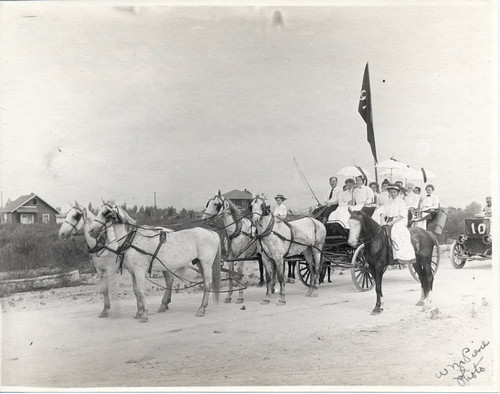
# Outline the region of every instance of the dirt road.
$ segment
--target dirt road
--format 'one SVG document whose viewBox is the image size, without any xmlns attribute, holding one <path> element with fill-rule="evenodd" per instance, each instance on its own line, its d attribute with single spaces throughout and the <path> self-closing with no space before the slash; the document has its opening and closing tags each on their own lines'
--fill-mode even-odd
<svg viewBox="0 0 500 394">
<path fill-rule="evenodd" d="M 128 275 L 124 273 L 115 283 L 110 318 L 98 319 L 102 304 L 97 285 L 18 294 L 2 299 L 2 385 L 20 387 L 90 388 L 95 387 L 260 386 L 313 386 L 318 390 L 334 386 L 350 386 L 359 391 L 364 386 L 390 386 L 406 390 L 412 386 L 447 386 L 450 391 L 462 386 L 473 390 L 499 388 L 494 372 L 495 337 L 493 322 L 493 310 L 497 290 L 491 262 L 468 263 L 462 271 L 453 269 L 446 254 L 436 277 L 432 309 L 424 311 L 415 306 L 421 290 L 407 270 L 387 270 L 384 279 L 385 311 L 379 316 L 369 315 L 375 303 L 375 291 L 360 293 L 355 290 L 348 271 L 334 274 L 333 283 L 321 285 L 318 298 L 305 298 L 305 286 L 298 282 L 287 285 L 287 305 L 276 306 L 277 294 L 270 305 L 260 305 L 265 289 L 253 286 L 246 291 L 244 304 L 210 303 L 204 318 L 194 316 L 201 299 L 201 293 L 175 293 L 170 311 L 155 314 L 161 298 L 161 291 L 151 291 L 148 297 L 150 313 L 149 323 L 142 324 L 133 319 L 136 307 Z"/>
</svg>

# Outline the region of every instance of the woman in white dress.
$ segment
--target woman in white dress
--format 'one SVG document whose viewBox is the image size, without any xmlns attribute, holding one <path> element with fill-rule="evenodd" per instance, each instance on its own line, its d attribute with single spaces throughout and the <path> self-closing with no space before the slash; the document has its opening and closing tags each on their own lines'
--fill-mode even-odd
<svg viewBox="0 0 500 394">
<path fill-rule="evenodd" d="M 350 178 L 345 181 L 346 190 L 339 193 L 338 198 L 338 208 L 329 215 L 328 221 L 337 221 L 341 222 L 344 227 L 348 228 L 348 222 L 350 217 L 350 213 L 348 208 L 355 205 L 353 192 L 354 184 L 354 180 Z"/>
<path fill-rule="evenodd" d="M 411 241 L 410 232 L 406 226 L 407 214 L 407 208 L 405 202 L 398 196 L 399 192 L 399 187 L 395 185 L 388 185 L 387 189 L 389 193 L 389 199 L 382 207 L 380 215 L 380 224 L 391 226 L 391 238 L 394 244 L 393 251 L 393 258 L 407 262 L 415 259 L 415 253 Z"/>
</svg>

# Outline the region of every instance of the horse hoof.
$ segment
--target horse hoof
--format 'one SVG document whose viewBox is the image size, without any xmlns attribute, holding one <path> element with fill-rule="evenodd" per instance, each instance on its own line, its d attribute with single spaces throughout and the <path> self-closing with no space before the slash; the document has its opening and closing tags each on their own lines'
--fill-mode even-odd
<svg viewBox="0 0 500 394">
<path fill-rule="evenodd" d="M 105 318 L 108 317 L 108 313 L 106 312 L 101 312 L 101 314 L 97 317 L 101 318 Z"/>
<path fill-rule="evenodd" d="M 238 298 L 237 301 L 235 301 L 236 304 L 240 304 L 244 302 L 244 299 L 242 298 Z"/>
<path fill-rule="evenodd" d="M 231 303 L 231 298 L 225 298 L 224 301 L 224 303 Z"/>
<path fill-rule="evenodd" d="M 374 309 L 371 313 L 371 315 L 376 315 L 380 314 L 383 310 L 382 308 L 378 309 Z"/>
<path fill-rule="evenodd" d="M 421 300 L 420 300 L 414 305 L 419 306 L 423 306 L 424 304 L 425 303 Z"/>
<path fill-rule="evenodd" d="M 286 301 L 284 300 L 279 300 L 277 304 L 275 305 L 280 306 L 282 306 L 286 304 Z"/>
<path fill-rule="evenodd" d="M 314 298 L 318 297 L 320 295 L 316 292 L 315 292 L 311 294 L 311 297 Z"/>
<path fill-rule="evenodd" d="M 148 317 L 141 317 L 139 320 L 140 323 L 144 323 L 148 322 Z"/>
<path fill-rule="evenodd" d="M 270 302 L 270 300 L 264 300 L 259 304 L 264 305 L 268 305 Z"/>
<path fill-rule="evenodd" d="M 194 316 L 199 317 L 204 317 L 205 313 L 204 311 L 197 311 L 196 315 Z"/>
<path fill-rule="evenodd" d="M 162 313 L 166 311 L 167 309 L 168 311 L 168 306 L 162 305 L 161 305 L 158 310 L 157 313 Z"/>
<path fill-rule="evenodd" d="M 139 313 L 137 313 L 134 317 L 134 319 L 140 319 L 142 315 Z"/>
</svg>

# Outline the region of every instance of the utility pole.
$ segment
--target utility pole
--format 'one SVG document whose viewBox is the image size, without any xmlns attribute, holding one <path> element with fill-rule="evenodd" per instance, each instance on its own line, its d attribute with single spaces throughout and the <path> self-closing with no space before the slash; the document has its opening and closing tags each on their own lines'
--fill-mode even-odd
<svg viewBox="0 0 500 394">
<path fill-rule="evenodd" d="M 157 207 L 156 200 L 156 192 L 154 192 L 154 207 L 155 211 Z"/>
</svg>

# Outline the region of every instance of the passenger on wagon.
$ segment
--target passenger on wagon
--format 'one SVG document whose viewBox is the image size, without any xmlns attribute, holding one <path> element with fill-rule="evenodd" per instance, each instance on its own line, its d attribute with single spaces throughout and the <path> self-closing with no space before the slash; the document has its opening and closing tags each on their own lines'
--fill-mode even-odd
<svg viewBox="0 0 500 394">
<path fill-rule="evenodd" d="M 436 219 L 438 213 L 438 209 L 440 205 L 440 201 L 437 195 L 433 194 L 435 189 L 432 184 L 428 184 L 425 188 L 426 194 L 421 197 L 419 206 L 422 212 L 423 217 L 426 214 L 430 214 L 430 220 L 433 221 Z"/>
<path fill-rule="evenodd" d="M 391 238 L 393 242 L 393 259 L 398 259 L 407 262 L 415 259 L 415 253 L 411 241 L 410 232 L 406 226 L 407 216 L 407 211 L 405 202 L 398 196 L 399 191 L 399 187 L 395 185 L 388 185 L 387 190 L 388 188 L 390 199 L 384 205 L 379 219 L 382 226 L 383 225 L 391 226 Z"/>
<path fill-rule="evenodd" d="M 326 222 L 330 214 L 338 208 L 338 196 L 341 191 L 337 184 L 338 182 L 338 178 L 334 176 L 329 178 L 329 182 L 331 187 L 331 189 L 325 201 L 325 205 L 323 213 L 320 219 L 321 221 Z"/>
<path fill-rule="evenodd" d="M 368 186 L 372 189 L 374 197 L 373 204 L 374 202 L 377 206 L 380 195 L 379 184 L 376 182 L 371 182 Z"/>
<path fill-rule="evenodd" d="M 405 202 L 408 210 L 408 221 L 407 226 L 410 227 L 412 219 L 413 219 L 414 213 L 418 208 L 420 197 L 420 196 L 415 193 L 414 190 L 414 185 L 408 182 L 407 187 L 407 193 L 405 198 Z"/>
<path fill-rule="evenodd" d="M 348 209 L 350 206 L 351 208 L 355 205 L 354 198 L 354 180 L 350 178 L 345 181 L 346 190 L 339 193 L 338 199 L 339 205 L 335 211 L 331 213 L 328 219 L 330 221 L 334 220 L 339 221 L 348 229 L 348 221 L 350 217 L 350 213 Z"/>
<path fill-rule="evenodd" d="M 388 179 L 384 179 L 381 185 L 381 189 L 380 196 L 377 202 L 377 206 L 381 206 L 385 204 L 385 202 L 389 200 L 389 194 L 387 190 L 387 186 L 388 186 L 390 182 L 389 183 Z M 378 221 L 379 220 L 379 216 L 375 219 Z"/>
<path fill-rule="evenodd" d="M 360 210 L 364 207 L 373 203 L 374 198 L 374 194 L 372 189 L 364 184 L 365 178 L 361 175 L 356 177 L 356 186 L 354 190 L 354 196 L 355 206 L 351 208 L 354 210 Z"/>
</svg>

